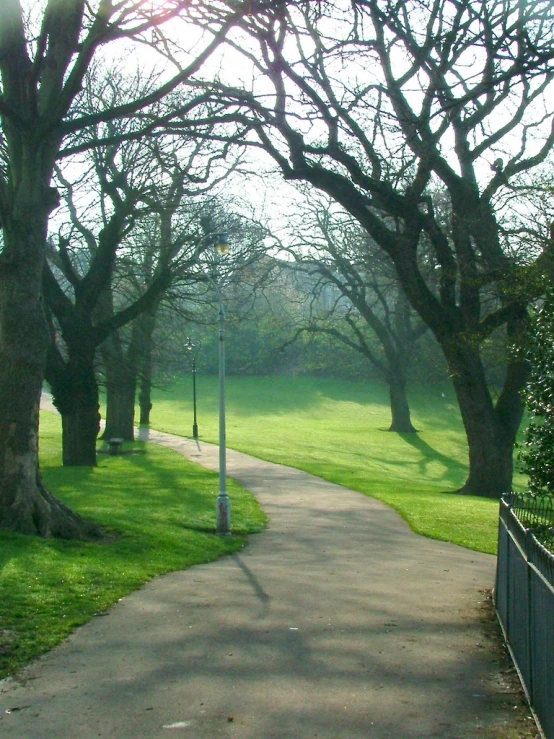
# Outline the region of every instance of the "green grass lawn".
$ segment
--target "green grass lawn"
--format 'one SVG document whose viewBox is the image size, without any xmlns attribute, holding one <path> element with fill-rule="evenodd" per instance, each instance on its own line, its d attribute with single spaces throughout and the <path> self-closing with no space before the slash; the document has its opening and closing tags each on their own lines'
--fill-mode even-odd
<svg viewBox="0 0 554 739">
<path fill-rule="evenodd" d="M 416 532 L 484 552 L 496 553 L 498 501 L 452 494 L 465 481 L 467 474 L 467 447 L 457 403 L 450 387 L 412 389 L 410 396 L 414 424 L 420 433 L 401 435 L 389 432 L 390 412 L 387 387 L 378 383 L 344 382 L 318 378 L 231 378 L 227 378 L 227 441 L 229 447 L 272 461 L 295 467 L 377 498 L 395 508 Z M 174 382 L 169 388 L 155 390 L 152 417 L 152 428 L 187 436 L 192 434 L 192 393 L 190 377 Z M 200 439 L 217 443 L 218 386 L 216 378 L 198 376 L 198 419 Z M 518 475 L 516 485 L 521 488 L 526 482 Z"/>
<path fill-rule="evenodd" d="M 135 453 L 116 457 L 100 455 L 97 468 L 61 468 L 60 422 L 56 414 L 41 413 L 41 466 L 46 483 L 51 491 L 76 511 L 99 522 L 115 535 L 104 543 L 69 542 L 0 532 L 0 678 L 57 644 L 77 626 L 109 608 L 119 599 L 155 576 L 211 560 L 241 548 L 246 541 L 243 535 L 261 530 L 267 520 L 253 497 L 237 484 L 229 482 L 229 490 L 233 503 L 233 537 L 219 537 L 206 531 L 215 531 L 215 504 L 219 477 L 169 450 L 153 445 L 134 444 Z"/>
<path fill-rule="evenodd" d="M 210 560 L 243 547 L 243 535 L 262 529 L 266 519 L 251 495 L 230 480 L 229 489 L 233 504 L 233 538 L 213 536 L 218 477 L 170 451 L 154 445 L 134 444 L 134 453 L 117 457 L 100 455 L 97 468 L 62 468 L 60 424 L 56 415 L 44 412 L 41 416 L 41 464 L 46 483 L 53 493 L 83 515 L 95 519 L 115 535 L 104 543 L 67 542 L 0 533 L 0 679 L 58 643 L 76 627 L 112 606 L 116 601 L 155 576 Z M 449 389 L 415 390 L 410 395 L 417 435 L 400 435 L 388 432 L 390 414 L 386 387 L 376 384 L 342 382 L 311 378 L 227 378 L 227 445 L 261 458 L 302 469 L 377 498 L 396 508 L 416 532 L 485 552 L 496 553 L 498 502 L 451 493 L 464 482 L 467 471 L 466 443 L 455 399 Z M 191 436 L 192 412 L 190 377 L 155 392 L 152 427 L 185 436 Z M 218 379 L 198 376 L 198 419 L 201 440 L 218 443 Z M 519 487 L 525 486 L 521 476 L 516 481 Z"/>
</svg>

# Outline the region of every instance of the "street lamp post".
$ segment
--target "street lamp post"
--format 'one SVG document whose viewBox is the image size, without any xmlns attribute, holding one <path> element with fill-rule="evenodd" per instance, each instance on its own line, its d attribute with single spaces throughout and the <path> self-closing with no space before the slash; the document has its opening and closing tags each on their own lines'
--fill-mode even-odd
<svg viewBox="0 0 554 739">
<path fill-rule="evenodd" d="M 193 351 L 195 346 L 189 337 L 185 347 L 185 348 L 192 353 L 192 376 L 193 398 L 193 439 L 198 440 L 199 436 L 198 432 L 197 413 L 197 401 L 196 378 L 196 355 Z"/>
<path fill-rule="evenodd" d="M 219 332 L 219 491 L 216 503 L 216 533 L 222 535 L 231 535 L 231 506 L 226 483 L 226 424 L 225 401 L 225 313 L 222 298 L 222 294 L 218 282 L 219 270 L 217 270 L 214 282 L 218 298 Z M 216 266 L 219 267 L 220 257 L 225 255 L 230 251 L 226 235 L 218 233 L 218 241 L 216 247 Z"/>
</svg>

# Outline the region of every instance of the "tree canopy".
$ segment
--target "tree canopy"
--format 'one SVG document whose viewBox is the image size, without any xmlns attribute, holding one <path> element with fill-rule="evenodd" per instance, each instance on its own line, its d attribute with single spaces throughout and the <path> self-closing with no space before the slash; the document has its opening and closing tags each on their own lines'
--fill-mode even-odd
<svg viewBox="0 0 554 739">
<path fill-rule="evenodd" d="M 213 100 L 225 101 L 243 127 L 249 127 L 248 144 L 269 154 L 287 180 L 305 182 L 327 194 L 347 211 L 391 259 L 408 300 L 437 338 L 449 365 L 469 442 L 470 473 L 463 492 L 495 496 L 511 488 L 513 444 L 523 411 L 519 393 L 526 379 L 527 365 L 517 357 L 508 358 L 505 379 L 498 393 L 488 386 L 480 348 L 497 330 L 504 329 L 510 342 L 517 342 L 525 328 L 527 303 L 543 289 L 538 275 L 551 274 L 553 244 L 545 230 L 531 254 L 504 224 L 503 196 L 518 186 L 518 178 L 545 163 L 554 145 L 554 98 L 551 91 L 554 72 L 554 6 L 544 1 L 439 0 L 433 3 L 330 0 L 326 2 L 279 3 L 252 18 L 246 17 L 225 43 L 252 65 L 248 86 L 228 74 L 209 85 Z M 435 273 L 430 277 L 428 260 L 432 260 Z"/>
</svg>

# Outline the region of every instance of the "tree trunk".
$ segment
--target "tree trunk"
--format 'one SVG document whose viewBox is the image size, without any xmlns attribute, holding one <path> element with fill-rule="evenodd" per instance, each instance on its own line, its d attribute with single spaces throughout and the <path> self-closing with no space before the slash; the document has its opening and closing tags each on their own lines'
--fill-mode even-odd
<svg viewBox="0 0 554 739">
<path fill-rule="evenodd" d="M 388 379 L 390 398 L 392 422 L 389 431 L 401 433 L 416 433 L 416 430 L 412 424 L 410 410 L 407 396 L 405 379 L 394 377 Z"/>
<path fill-rule="evenodd" d="M 73 539 L 87 539 L 100 535 L 100 530 L 95 525 L 85 521 L 50 494 L 43 484 L 38 465 L 38 427 L 40 395 L 42 386 L 42 370 L 40 366 L 18 361 L 13 355 L 9 358 L 9 344 L 4 337 L 0 354 L 0 440 L 0 528 L 26 534 Z"/>
<path fill-rule="evenodd" d="M 140 426 L 149 426 L 150 422 L 150 415 L 152 407 L 151 396 L 151 384 L 152 366 L 150 362 L 148 365 L 143 365 L 140 381 L 139 401 L 140 413 Z"/>
<path fill-rule="evenodd" d="M 62 456 L 64 466 L 95 466 L 97 462 L 96 453 L 96 443 L 100 427 L 99 394 L 94 365 L 95 348 L 88 343 L 86 333 L 79 336 L 80 342 L 73 345 L 66 342 L 68 361 L 59 361 L 55 368 L 50 360 L 47 367 L 47 379 L 51 387 L 54 404 L 62 416 Z"/>
<path fill-rule="evenodd" d="M 4 228 L 4 249 L 0 261 L 0 528 L 26 534 L 75 539 L 86 539 L 101 535 L 99 527 L 85 521 L 47 491 L 40 475 L 38 460 L 38 431 L 39 409 L 47 347 L 50 339 L 47 323 L 43 312 L 41 295 L 43 255 L 45 221 L 40 224 L 40 209 L 34 205 L 20 221 L 14 217 L 13 230 Z"/>
<path fill-rule="evenodd" d="M 125 336 L 120 330 L 113 333 L 102 345 L 102 354 L 106 379 L 107 397 L 106 427 L 103 436 L 106 440 L 115 436 L 130 441 L 134 441 L 135 406 L 139 372 L 142 366 L 148 362 L 150 353 L 148 338 L 145 334 L 145 326 L 147 314 L 143 314 L 132 322 L 128 336 L 128 344 L 125 349 Z"/>
<path fill-rule="evenodd" d="M 484 370 L 478 349 L 460 340 L 454 344 L 446 343 L 444 349 L 453 377 L 453 381 L 468 441 L 469 455 L 469 477 L 459 492 L 483 497 L 496 498 L 512 490 L 513 464 L 513 451 L 519 426 L 523 415 L 523 405 L 520 395 L 527 371 L 524 363 L 513 360 L 509 363 L 505 383 L 495 407 L 488 389 Z"/>
<path fill-rule="evenodd" d="M 513 452 L 515 440 L 515 433 L 508 438 L 498 422 L 490 424 L 486 427 L 481 426 L 477 421 L 470 425 L 465 424 L 468 440 L 470 468 L 469 475 L 464 485 L 458 492 L 485 497 L 500 498 L 502 494 L 512 491 L 513 463 Z"/>
<path fill-rule="evenodd" d="M 62 414 L 62 430 L 63 466 L 96 466 L 97 462 L 96 451 L 96 443 L 100 426 L 99 402 L 93 403 L 85 394 L 75 393 L 73 397 L 73 406 L 71 412 Z"/>
<path fill-rule="evenodd" d="M 151 310 L 146 312 L 140 317 L 142 336 L 142 364 L 140 374 L 139 407 L 140 407 L 140 426 L 149 426 L 150 422 L 150 414 L 152 407 L 152 401 L 151 396 L 153 372 L 154 365 L 153 358 L 153 338 L 156 325 L 156 318 L 158 305 L 155 305 Z"/>
<path fill-rule="evenodd" d="M 128 441 L 134 441 L 134 429 L 135 403 L 137 384 L 137 373 L 123 364 L 114 366 L 111 362 L 105 363 L 107 399 L 106 425 L 102 438 L 107 439 L 118 437 Z"/>
</svg>

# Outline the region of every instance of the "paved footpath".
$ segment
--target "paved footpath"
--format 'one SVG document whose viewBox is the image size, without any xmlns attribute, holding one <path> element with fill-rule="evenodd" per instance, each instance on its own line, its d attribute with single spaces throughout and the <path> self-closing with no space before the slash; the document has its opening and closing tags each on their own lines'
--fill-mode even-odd
<svg viewBox="0 0 554 739">
<path fill-rule="evenodd" d="M 270 526 L 237 555 L 158 578 L 121 601 L 105 616 L 96 618 L 26 670 L 22 679 L 0 682 L 0 736 L 10 739 L 134 739 L 165 737 L 271 739 L 318 737 L 328 739 L 458 739 L 516 737 L 515 698 L 505 693 L 497 661 L 481 629 L 479 600 L 494 581 L 495 558 L 414 535 L 395 512 L 374 500 L 293 469 L 268 463 L 228 450 L 228 473 L 256 495 L 270 518 Z M 171 447 L 212 470 L 217 468 L 217 447 L 150 431 L 151 440 Z"/>
</svg>

